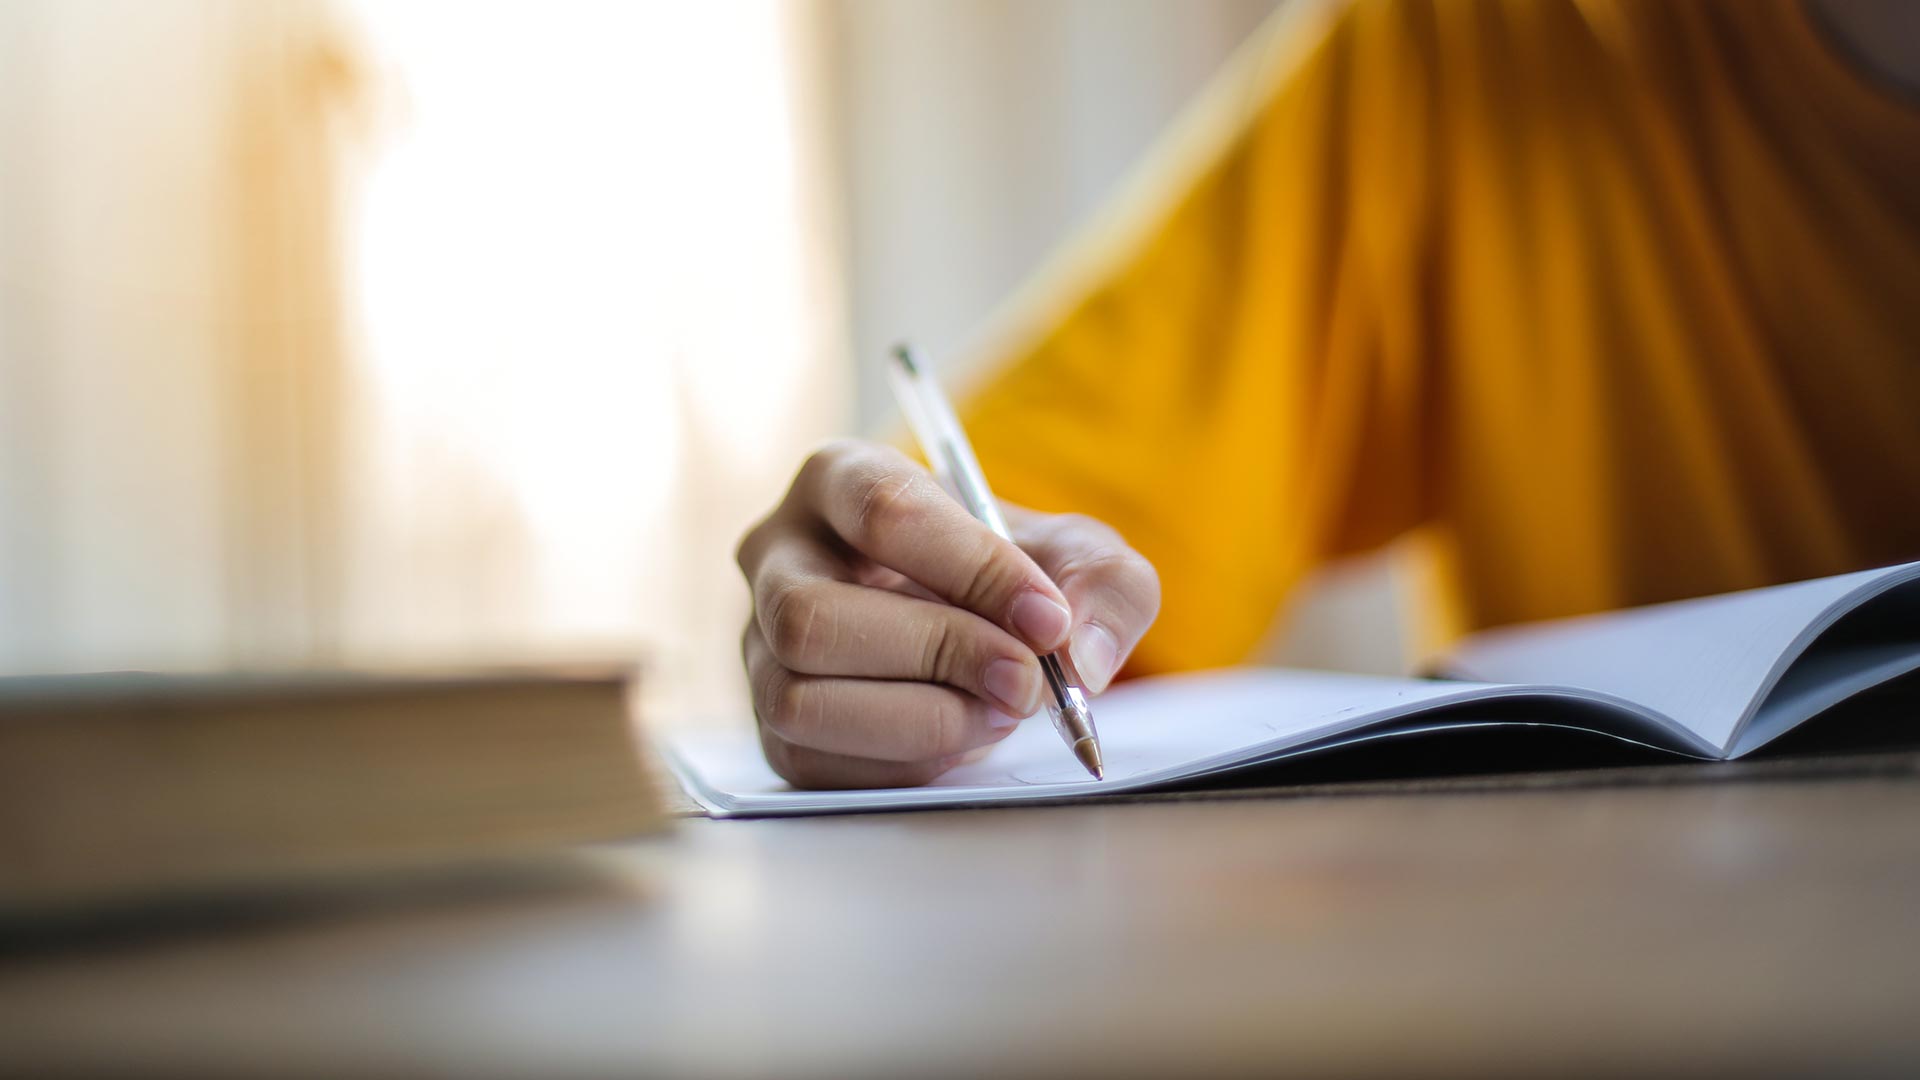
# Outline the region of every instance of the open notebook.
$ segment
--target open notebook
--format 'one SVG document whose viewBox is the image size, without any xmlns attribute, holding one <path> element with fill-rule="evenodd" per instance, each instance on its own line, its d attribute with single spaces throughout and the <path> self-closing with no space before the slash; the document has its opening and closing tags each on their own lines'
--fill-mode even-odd
<svg viewBox="0 0 1920 1080">
<path fill-rule="evenodd" d="M 1166 787 L 1372 740 L 1499 726 L 1571 728 L 1691 759 L 1732 759 L 1749 753 L 1848 697 L 1920 668 L 1920 562 L 1899 566 L 1587 617 L 1505 628 L 1468 638 L 1448 659 L 1444 681 L 1269 669 L 1237 669 L 1144 679 L 1118 687 L 1095 703 L 1108 777 L 1102 782 L 1088 778 L 1045 721 L 1024 723 L 980 762 L 955 769 L 923 788 L 852 791 L 799 791 L 785 784 L 766 766 L 750 730 L 689 733 L 669 740 L 668 757 L 693 796 L 717 816 L 789 815 L 1047 800 Z"/>
</svg>

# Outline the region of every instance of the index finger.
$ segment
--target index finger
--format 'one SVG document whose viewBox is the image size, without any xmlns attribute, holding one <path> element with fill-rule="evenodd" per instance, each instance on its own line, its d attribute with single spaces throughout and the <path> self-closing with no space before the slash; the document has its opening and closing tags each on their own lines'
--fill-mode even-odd
<svg viewBox="0 0 1920 1080">
<path fill-rule="evenodd" d="M 811 459 L 799 478 L 808 502 L 840 539 L 865 557 L 901 573 L 948 602 L 967 609 L 1009 630 L 1036 652 L 1054 652 L 1066 642 L 1073 620 L 1064 595 L 1025 552 L 975 519 L 941 489 L 926 470 L 892 448 L 844 443 Z"/>
</svg>

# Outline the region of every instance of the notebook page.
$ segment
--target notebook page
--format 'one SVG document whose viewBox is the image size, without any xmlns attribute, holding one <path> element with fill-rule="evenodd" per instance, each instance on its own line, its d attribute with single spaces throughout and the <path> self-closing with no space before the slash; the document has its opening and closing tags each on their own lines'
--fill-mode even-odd
<svg viewBox="0 0 1920 1080">
<path fill-rule="evenodd" d="M 688 732 L 667 736 L 668 755 L 693 795 L 717 815 L 808 813 L 950 805 L 1122 792 L 1191 776 L 1452 701 L 1470 700 L 1504 691 L 1471 684 L 1271 669 L 1239 669 L 1159 678 L 1119 687 L 1094 702 L 1108 776 L 1095 782 L 1079 766 L 1043 716 L 1028 719 L 982 761 L 954 769 L 926 787 L 842 792 L 796 791 L 766 766 L 755 736 L 742 726 L 723 731 Z"/>
<path fill-rule="evenodd" d="M 1813 650 L 1782 677 L 1746 726 L 1736 734 L 1731 758 L 1752 752 L 1812 717 L 1857 694 L 1920 669 L 1920 650 L 1913 642 L 1876 644 L 1851 643 L 1835 650 Z"/>
<path fill-rule="evenodd" d="M 1863 586 L 1912 575 L 1920 564 L 1909 564 L 1753 590 L 1487 632 L 1468 639 L 1447 661 L 1449 672 L 1487 681 L 1557 684 L 1601 691 L 1652 708 L 1682 723 L 1708 743 L 1725 751 L 1755 699 L 1771 684 L 1784 660 L 1826 624 L 1835 605 Z"/>
<path fill-rule="evenodd" d="M 1732 757 L 1748 753 L 1851 696 L 1920 669 L 1920 577 L 1902 582 L 1897 580 L 1876 595 L 1853 602 L 1838 623 L 1817 637 L 1780 675 L 1744 727 L 1735 732 Z"/>
</svg>

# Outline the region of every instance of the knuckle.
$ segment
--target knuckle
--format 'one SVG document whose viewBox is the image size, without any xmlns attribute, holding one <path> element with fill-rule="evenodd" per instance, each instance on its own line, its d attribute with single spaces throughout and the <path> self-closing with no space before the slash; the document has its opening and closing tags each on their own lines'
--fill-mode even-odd
<svg viewBox="0 0 1920 1080">
<path fill-rule="evenodd" d="M 971 742 L 969 736 L 975 710 L 969 700 L 957 691 L 941 690 L 938 702 L 926 712 L 926 722 L 916 728 L 916 740 L 905 748 L 905 756 L 911 761 L 934 761 L 970 748 Z"/>
<path fill-rule="evenodd" d="M 961 634 L 949 619 L 931 619 L 926 622 L 920 647 L 918 671 L 922 677 L 935 682 L 952 683 L 959 670 L 965 649 Z"/>
<path fill-rule="evenodd" d="M 1104 567 L 1108 583 L 1117 590 L 1157 609 L 1160 591 L 1159 575 L 1150 562 L 1131 549 L 1123 549 L 1105 562 Z"/>
<path fill-rule="evenodd" d="M 770 673 L 770 669 L 777 667 L 777 662 L 772 658 L 756 622 L 750 617 L 741 636 L 741 656 L 749 691 L 757 706 L 761 693 L 763 682 Z"/>
<path fill-rule="evenodd" d="M 778 503 L 749 527 L 736 546 L 734 554 L 737 565 L 751 578 L 753 563 L 779 536 L 782 531 L 791 531 L 794 523 L 789 508 L 814 502 L 815 494 L 822 489 L 824 477 L 829 476 L 847 459 L 858 452 L 858 444 L 852 440 L 839 440 L 824 445 L 810 453 L 803 461 L 787 491 Z"/>
<path fill-rule="evenodd" d="M 927 757 L 943 757 L 973 749 L 977 740 L 974 732 L 984 723 L 987 706 L 975 698 L 956 693 L 949 696 L 948 704 L 940 711 L 938 745 Z"/>
<path fill-rule="evenodd" d="M 949 710 L 943 705 L 926 713 L 921 722 L 907 726 L 898 745 L 899 756 L 903 761 L 914 762 L 938 758 L 946 752 L 942 749 L 948 742 L 948 726 L 945 715 Z"/>
<path fill-rule="evenodd" d="M 856 470 L 865 453 L 865 447 L 855 440 L 841 439 L 823 444 L 806 457 L 787 494 L 787 501 L 804 504 L 813 511 L 828 504 L 833 495 L 845 483 L 848 472 Z"/>
<path fill-rule="evenodd" d="M 1015 591 L 1028 581 L 1029 575 L 1026 562 L 1011 545 L 989 534 L 983 534 L 978 555 L 970 561 L 978 568 L 964 587 L 960 602 L 962 606 L 998 619 Z"/>
<path fill-rule="evenodd" d="M 1150 617 L 1158 611 L 1161 598 L 1161 587 L 1158 572 L 1147 559 L 1128 547 L 1116 547 L 1090 553 L 1064 567 L 1062 576 L 1072 576 L 1093 586 L 1113 593 L 1130 608 Z"/>
<path fill-rule="evenodd" d="M 1128 567 L 1131 553 L 1122 548 L 1103 547 L 1080 552 L 1061 566 L 1061 577 L 1070 576 L 1098 585 L 1109 586 L 1118 582 L 1131 572 Z"/>
<path fill-rule="evenodd" d="M 1158 615 L 1162 601 L 1162 585 L 1156 568 L 1143 557 L 1138 557 L 1138 588 L 1143 611 L 1149 620 Z"/>
<path fill-rule="evenodd" d="M 756 561 L 756 555 L 765 548 L 773 520 L 773 515 L 769 514 L 759 520 L 742 534 L 734 549 L 735 564 L 750 581 L 753 573 L 752 566 Z"/>
<path fill-rule="evenodd" d="M 796 486 L 803 486 L 812 483 L 816 483 L 833 475 L 843 462 L 858 455 L 862 445 L 852 439 L 837 439 L 821 445 L 808 455 L 801 467 L 796 478 Z"/>
<path fill-rule="evenodd" d="M 791 742 L 805 730 L 808 705 L 803 681 L 794 677 L 784 669 L 773 668 L 762 679 L 757 711 L 764 726 L 782 739 Z"/>
<path fill-rule="evenodd" d="M 1129 599 L 1135 608 L 1149 620 L 1157 614 L 1161 601 L 1161 585 L 1158 572 L 1149 560 L 1130 549 L 1125 549 L 1113 563 L 1111 569 L 1113 587 Z"/>
<path fill-rule="evenodd" d="M 859 543 L 890 536 L 911 522 L 920 508 L 924 494 L 921 477 L 908 470 L 889 467 L 875 463 L 861 468 L 852 484 L 855 502 L 852 523 L 855 535 L 849 539 Z"/>
<path fill-rule="evenodd" d="M 831 622 L 829 603 L 823 599 L 817 586 L 803 582 L 786 582 L 770 590 L 761 608 L 762 622 L 769 646 L 775 656 L 785 663 L 803 662 L 819 650 L 821 637 Z"/>
</svg>

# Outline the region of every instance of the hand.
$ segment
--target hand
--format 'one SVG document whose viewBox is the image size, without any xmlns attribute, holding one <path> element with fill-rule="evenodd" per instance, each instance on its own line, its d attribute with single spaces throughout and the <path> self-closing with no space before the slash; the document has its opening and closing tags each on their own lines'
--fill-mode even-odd
<svg viewBox="0 0 1920 1080">
<path fill-rule="evenodd" d="M 736 558 L 752 590 L 754 609 L 743 636 L 743 652 L 764 751 L 775 772 L 799 787 L 884 787 L 922 784 L 1010 734 L 1017 722 L 1042 708 L 1046 689 L 1036 654 L 1071 648 L 1066 658 L 1078 682 L 1093 693 L 1104 690 L 1157 614 L 1160 594 L 1156 571 L 1109 527 L 1077 515 L 1045 515 L 1008 506 L 1005 513 L 1019 546 L 996 536 L 941 490 L 928 471 L 891 448 L 847 440 L 827 446 L 807 459 L 783 501 L 742 539 Z"/>
</svg>

